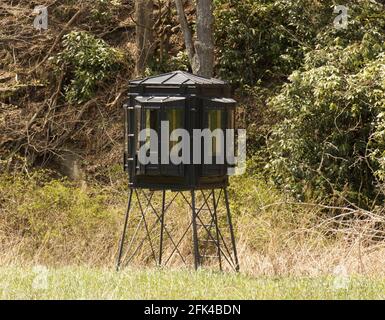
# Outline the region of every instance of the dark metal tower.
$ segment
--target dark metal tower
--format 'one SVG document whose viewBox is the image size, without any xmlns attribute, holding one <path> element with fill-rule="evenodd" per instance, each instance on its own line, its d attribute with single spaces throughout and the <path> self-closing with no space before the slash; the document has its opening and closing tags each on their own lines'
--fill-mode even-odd
<svg viewBox="0 0 385 320">
<path fill-rule="evenodd" d="M 229 169 L 235 165 L 227 161 L 218 161 L 219 155 L 224 156 L 230 148 L 232 138 L 225 137 L 223 143 L 218 143 L 218 149 L 212 144 L 212 153 L 203 154 L 206 149 L 202 148 L 201 157 L 199 152 L 194 153 L 203 160 L 197 163 L 193 161 L 194 143 L 190 143 L 190 162 L 175 164 L 162 162 L 162 152 L 156 151 L 151 153 L 158 161 L 144 164 L 139 161 L 138 152 L 145 143 L 139 137 L 139 132 L 150 129 L 159 135 L 154 144 L 160 147 L 163 141 L 169 140 L 169 136 L 162 136 L 161 123 L 168 122 L 173 129 L 183 129 L 192 137 L 195 130 L 223 130 L 234 129 L 236 101 L 231 98 L 231 88 L 225 81 L 200 77 L 185 72 L 177 71 L 167 74 L 131 81 L 129 95 L 124 104 L 125 122 L 125 141 L 124 166 L 129 175 L 129 198 L 117 263 L 117 268 L 136 259 L 143 261 L 153 260 L 156 264 L 162 266 L 176 264 L 178 258 L 186 265 L 194 263 L 196 269 L 203 265 L 217 265 L 220 270 L 227 269 L 239 270 L 239 266 L 227 190 Z M 210 157 L 210 161 L 203 161 L 204 156 Z M 129 238 L 126 244 L 126 234 Z"/>
<path fill-rule="evenodd" d="M 128 203 L 120 245 L 117 263 L 117 270 L 123 265 L 128 264 L 139 257 L 144 261 L 152 260 L 157 266 L 166 266 L 172 263 L 181 263 L 187 266 L 193 261 L 195 270 L 202 266 L 216 267 L 220 270 L 230 270 L 239 271 L 239 265 L 233 228 L 230 211 L 227 187 L 218 189 L 181 191 L 130 189 Z M 181 231 L 180 224 L 176 225 L 175 220 L 175 211 L 172 216 L 169 211 L 173 204 L 177 205 L 178 214 L 189 217 Z M 154 200 L 157 192 L 159 197 L 158 201 Z M 132 209 L 136 200 L 136 210 Z M 185 210 L 180 210 L 184 203 Z M 193 246 L 186 245 L 186 241 Z M 130 232 L 126 238 L 128 229 Z"/>
</svg>

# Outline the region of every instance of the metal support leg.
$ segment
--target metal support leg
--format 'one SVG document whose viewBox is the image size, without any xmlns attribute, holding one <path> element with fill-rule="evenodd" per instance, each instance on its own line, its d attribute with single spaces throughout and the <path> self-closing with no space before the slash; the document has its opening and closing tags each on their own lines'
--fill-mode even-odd
<svg viewBox="0 0 385 320">
<path fill-rule="evenodd" d="M 231 218 L 230 205 L 229 207 L 228 193 L 227 188 L 224 188 L 224 194 L 226 207 L 227 215 L 227 220 L 229 225 L 231 240 L 233 249 L 235 264 L 235 269 L 238 273 L 239 271 L 239 263 L 237 253 L 236 245 L 233 227 Z"/>
<path fill-rule="evenodd" d="M 200 260 L 198 242 L 198 238 L 197 225 L 196 221 L 197 215 L 195 204 L 195 190 L 191 190 L 191 196 L 192 202 L 191 200 L 192 206 L 192 217 L 193 235 L 194 255 L 194 265 L 196 271 L 200 265 Z"/>
<path fill-rule="evenodd" d="M 144 225 L 147 236 L 148 241 L 151 249 L 153 258 L 155 263 L 157 263 L 156 255 L 155 252 L 153 244 L 151 238 L 151 234 L 150 230 L 146 221 L 146 216 L 148 209 L 150 206 L 150 202 L 147 202 L 147 206 L 143 209 L 139 195 L 137 190 L 135 190 L 135 192 L 139 207 L 143 220 Z M 151 199 L 154 192 L 154 191 L 152 191 L 151 194 Z"/>
<path fill-rule="evenodd" d="M 218 221 L 217 216 L 217 206 L 215 194 L 215 190 L 213 189 L 212 193 L 213 199 L 213 217 L 215 225 L 216 231 L 216 242 L 218 259 L 219 263 L 220 271 L 222 271 L 222 261 L 220 244 L 219 231 Z"/>
<path fill-rule="evenodd" d="M 167 191 L 163 190 L 162 195 L 162 210 L 160 220 L 160 239 L 159 258 L 159 266 L 163 265 L 162 264 L 163 243 L 164 225 L 165 207 L 165 200 L 166 192 Z"/>
<path fill-rule="evenodd" d="M 133 189 L 130 189 L 129 193 L 129 197 L 126 211 L 125 216 L 124 225 L 122 233 L 120 245 L 117 262 L 116 270 L 119 271 L 120 266 L 121 264 L 121 260 L 123 252 L 125 236 L 128 222 L 129 214 L 131 206 L 133 191 Z"/>
<path fill-rule="evenodd" d="M 131 212 L 134 193 L 136 195 L 142 219 L 137 228 L 138 229 L 143 221 L 145 227 L 146 235 L 141 241 L 140 244 L 128 259 L 127 264 L 142 246 L 146 239 L 149 241 L 153 256 L 155 261 L 159 266 L 166 265 L 173 256 L 174 252 L 178 252 L 184 262 L 186 263 L 181 252 L 178 248 L 188 231 L 192 229 L 193 242 L 194 266 L 196 271 L 203 263 L 199 245 L 199 240 L 198 225 L 205 229 L 208 235 L 207 243 L 209 241 L 216 245 L 217 256 L 220 270 L 224 267 L 223 263 L 226 260 L 235 271 L 239 272 L 239 264 L 233 227 L 229 203 L 228 192 L 227 188 L 222 188 L 218 196 L 214 189 L 207 197 L 202 192 L 204 203 L 197 208 L 196 190 L 191 190 L 191 201 L 181 193 L 179 193 L 188 204 L 192 210 L 191 221 L 179 241 L 173 242 L 172 235 L 165 225 L 165 215 L 167 210 L 176 197 L 176 195 L 166 207 L 166 190 L 162 190 L 162 208 L 159 215 L 156 208 L 151 203 L 153 191 L 149 197 L 143 192 L 143 196 L 147 202 L 146 208 L 143 208 L 137 189 L 129 189 L 129 196 L 120 243 L 117 261 L 116 270 L 120 270 L 123 257 L 123 252 L 126 246 L 125 241 L 128 226 L 128 222 Z M 219 227 L 218 214 L 219 201 L 223 190 L 224 196 L 227 218 L 231 240 L 231 246 L 227 245 Z M 156 256 L 151 237 L 152 230 L 160 224 L 159 257 Z M 165 260 L 163 256 L 164 244 L 166 234 L 174 246 L 173 253 Z M 153 211 L 157 219 L 150 228 L 147 224 L 147 220 L 145 216 L 149 208 Z M 204 209 L 210 213 L 211 221 L 209 226 L 200 214 Z M 131 241 L 131 245 L 136 237 L 136 232 L 135 232 Z M 213 226 L 215 229 L 215 236 L 211 229 Z"/>
</svg>

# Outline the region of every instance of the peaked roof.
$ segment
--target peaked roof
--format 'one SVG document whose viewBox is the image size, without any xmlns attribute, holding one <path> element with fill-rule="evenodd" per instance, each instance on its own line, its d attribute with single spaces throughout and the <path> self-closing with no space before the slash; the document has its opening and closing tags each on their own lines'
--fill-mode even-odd
<svg viewBox="0 0 385 320">
<path fill-rule="evenodd" d="M 187 72 L 181 71 L 176 71 L 168 73 L 136 80 L 130 81 L 130 84 L 134 84 L 140 85 L 138 84 L 161 85 L 180 85 L 185 84 L 190 85 L 217 84 L 223 85 L 228 83 L 218 79 L 211 78 L 207 78 L 191 74 Z"/>
</svg>

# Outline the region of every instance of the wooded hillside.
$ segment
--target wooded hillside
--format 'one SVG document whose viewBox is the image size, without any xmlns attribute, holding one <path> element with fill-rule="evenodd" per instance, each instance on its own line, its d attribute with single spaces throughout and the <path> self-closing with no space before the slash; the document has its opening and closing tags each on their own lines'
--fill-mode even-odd
<svg viewBox="0 0 385 320">
<path fill-rule="evenodd" d="M 345 27 L 341 11 L 334 12 L 336 1 L 235 0 L 195 1 L 149 0 L 134 1 L 114 0 L 80 1 L 53 0 L 46 2 L 49 28 L 37 30 L 34 24 L 36 3 L 28 1 L 1 1 L 1 48 L 0 83 L 1 117 L 0 128 L 1 170 L 28 170 L 34 167 L 47 167 L 74 178 L 105 180 L 108 169 L 121 163 L 122 134 L 121 103 L 127 91 L 128 79 L 179 69 L 222 78 L 231 81 L 239 101 L 238 126 L 247 128 L 251 170 L 272 179 L 279 187 L 300 199 L 335 197 L 341 194 L 351 201 L 367 206 L 382 197 L 383 159 L 384 57 L 384 5 L 379 1 L 347 1 L 348 14 Z"/>
<path fill-rule="evenodd" d="M 230 191 L 235 224 L 243 259 L 241 265 L 255 274 L 296 274 L 327 273 L 332 262 L 343 260 L 354 270 L 378 271 L 383 269 L 385 170 L 385 3 L 379 0 L 213 0 L 47 0 L 43 3 L 24 0 L 1 0 L 0 9 L 0 212 L 0 250 L 10 261 L 15 257 L 50 263 L 85 263 L 100 265 L 113 262 L 128 180 L 122 169 L 123 137 L 122 105 L 130 79 L 178 70 L 229 80 L 238 103 L 237 126 L 248 130 L 248 167 L 246 175 L 232 178 Z M 44 11 L 34 10 L 37 5 L 46 5 L 48 26 L 43 29 Z M 175 224 L 179 223 L 179 209 L 175 208 Z"/>
</svg>

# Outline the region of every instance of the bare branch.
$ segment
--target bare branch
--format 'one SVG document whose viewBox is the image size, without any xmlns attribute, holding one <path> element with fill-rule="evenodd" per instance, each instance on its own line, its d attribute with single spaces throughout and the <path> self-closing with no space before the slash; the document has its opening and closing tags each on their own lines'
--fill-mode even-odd
<svg viewBox="0 0 385 320">
<path fill-rule="evenodd" d="M 195 52 L 194 44 L 192 36 L 192 32 L 188 24 L 187 18 L 186 18 L 184 10 L 184 6 L 182 0 L 175 0 L 175 3 L 179 20 L 183 34 L 186 48 L 189 59 L 192 66 L 194 62 Z"/>
</svg>

